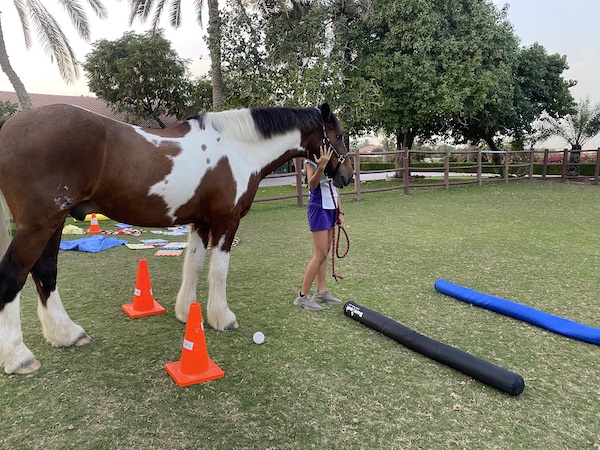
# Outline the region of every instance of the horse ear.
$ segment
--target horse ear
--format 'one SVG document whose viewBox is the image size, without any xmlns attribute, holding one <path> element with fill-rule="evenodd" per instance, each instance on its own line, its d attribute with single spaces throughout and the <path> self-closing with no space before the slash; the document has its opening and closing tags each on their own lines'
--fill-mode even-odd
<svg viewBox="0 0 600 450">
<path fill-rule="evenodd" d="M 322 115 L 323 120 L 327 123 L 332 122 L 332 113 L 328 103 L 324 103 L 320 106 L 320 110 Z"/>
</svg>

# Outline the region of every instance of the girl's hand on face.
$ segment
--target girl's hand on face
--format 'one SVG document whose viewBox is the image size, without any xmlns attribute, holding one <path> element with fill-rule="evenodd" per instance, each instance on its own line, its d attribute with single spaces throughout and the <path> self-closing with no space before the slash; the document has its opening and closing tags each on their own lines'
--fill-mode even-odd
<svg viewBox="0 0 600 450">
<path fill-rule="evenodd" d="M 332 150 L 324 145 L 322 145 L 319 149 L 319 154 L 318 158 L 317 155 L 313 155 L 313 157 L 318 166 L 323 170 L 324 170 L 332 155 Z"/>
</svg>

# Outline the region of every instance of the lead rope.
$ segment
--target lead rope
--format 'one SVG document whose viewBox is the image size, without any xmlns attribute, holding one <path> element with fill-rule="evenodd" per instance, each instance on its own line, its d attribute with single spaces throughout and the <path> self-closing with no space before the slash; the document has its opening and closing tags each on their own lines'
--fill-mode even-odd
<svg viewBox="0 0 600 450">
<path fill-rule="evenodd" d="M 345 229 L 340 225 L 339 221 L 340 211 L 338 205 L 336 204 L 332 186 L 330 181 L 328 179 L 328 183 L 330 190 L 331 196 L 334 203 L 334 207 L 336 214 L 336 224 L 338 229 L 337 238 L 336 240 L 336 235 L 335 224 L 333 230 L 331 246 L 332 260 L 332 275 L 336 282 L 340 279 L 344 279 L 344 277 L 336 273 L 335 268 L 335 262 L 336 256 L 339 260 L 343 258 L 349 253 L 350 244 L 348 235 Z M 340 255 L 339 244 L 342 233 L 342 231 L 345 236 L 346 242 L 346 249 L 344 253 Z"/>
</svg>

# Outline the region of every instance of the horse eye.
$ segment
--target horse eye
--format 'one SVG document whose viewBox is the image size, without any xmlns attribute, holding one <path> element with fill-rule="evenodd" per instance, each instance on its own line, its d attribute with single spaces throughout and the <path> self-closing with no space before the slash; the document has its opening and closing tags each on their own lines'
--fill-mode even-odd
<svg viewBox="0 0 600 450">
<path fill-rule="evenodd" d="M 338 140 L 342 140 L 343 139 L 343 135 L 341 134 L 337 134 L 336 137 Z"/>
</svg>

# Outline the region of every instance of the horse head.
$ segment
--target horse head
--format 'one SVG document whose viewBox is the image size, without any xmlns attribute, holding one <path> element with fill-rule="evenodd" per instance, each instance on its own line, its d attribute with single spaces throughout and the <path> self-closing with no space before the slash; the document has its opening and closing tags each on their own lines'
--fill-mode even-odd
<svg viewBox="0 0 600 450">
<path fill-rule="evenodd" d="M 319 147 L 323 145 L 332 150 L 332 156 L 325 169 L 325 174 L 333 180 L 333 184 L 338 188 L 342 188 L 348 185 L 353 179 L 353 169 L 349 157 L 350 156 L 343 140 L 343 130 L 339 121 L 326 102 L 319 107 L 323 122 L 319 141 L 312 143 L 307 149 L 308 157 L 311 158 L 319 152 Z"/>
</svg>

